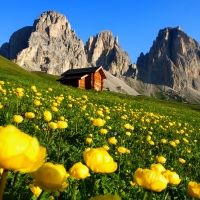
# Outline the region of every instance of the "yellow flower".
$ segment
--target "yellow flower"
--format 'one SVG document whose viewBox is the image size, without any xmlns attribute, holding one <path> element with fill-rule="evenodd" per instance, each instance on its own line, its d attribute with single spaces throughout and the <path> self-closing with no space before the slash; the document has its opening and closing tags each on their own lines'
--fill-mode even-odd
<svg viewBox="0 0 200 200">
<path fill-rule="evenodd" d="M 30 189 L 34 195 L 34 196 L 39 197 L 40 193 L 41 195 L 42 189 L 41 191 L 40 187 L 33 185 L 32 186 L 31 184 Z"/>
<path fill-rule="evenodd" d="M 167 140 L 165 139 L 161 139 L 161 143 L 165 144 L 166 142 L 167 144 Z"/>
<path fill-rule="evenodd" d="M 17 123 L 17 124 L 22 123 L 23 119 L 24 118 L 20 115 L 14 115 L 13 117 L 13 121 Z"/>
<path fill-rule="evenodd" d="M 79 162 L 75 164 L 70 168 L 69 172 L 71 176 L 78 180 L 83 179 L 84 179 L 90 176 L 89 172 L 89 168 L 85 165 L 84 165 L 80 162 Z"/>
<path fill-rule="evenodd" d="M 109 132 L 105 129 L 101 129 L 100 132 L 103 134 L 107 134 Z"/>
<path fill-rule="evenodd" d="M 96 126 L 100 127 L 101 126 L 105 126 L 103 125 L 107 122 L 106 121 L 101 119 L 102 118 L 98 118 L 93 120 L 93 125 Z"/>
<path fill-rule="evenodd" d="M 129 132 L 124 133 L 128 136 L 131 136 L 131 133 Z"/>
<path fill-rule="evenodd" d="M 135 186 L 137 184 L 135 182 L 131 181 L 130 180 L 130 184 L 131 186 Z"/>
<path fill-rule="evenodd" d="M 89 200 L 121 200 L 121 198 L 117 195 L 100 195 L 95 197 L 94 197 Z"/>
<path fill-rule="evenodd" d="M 167 179 L 170 184 L 177 185 L 181 182 L 181 179 L 180 179 L 178 174 L 175 172 L 169 171 L 171 170 L 166 170 L 166 171 L 162 173 Z"/>
<path fill-rule="evenodd" d="M 54 106 L 51 107 L 52 111 L 57 112 L 58 112 L 58 108 Z"/>
<path fill-rule="evenodd" d="M 35 118 L 35 114 L 32 112 L 26 112 L 25 114 L 25 118 L 30 119 L 31 119 Z"/>
<path fill-rule="evenodd" d="M 149 134 L 146 138 L 146 141 L 150 142 L 149 141 L 151 140 L 151 136 Z"/>
<path fill-rule="evenodd" d="M 183 158 L 179 158 L 178 161 L 183 164 L 186 162 Z"/>
<path fill-rule="evenodd" d="M 178 140 L 174 140 L 175 143 L 178 144 L 181 142 L 177 139 Z"/>
<path fill-rule="evenodd" d="M 45 163 L 38 169 L 36 171 L 29 174 L 35 181 L 34 183 L 35 185 L 40 187 L 42 190 L 51 191 L 60 190 L 58 191 L 63 191 L 68 185 L 66 182 L 66 180 L 68 176 L 66 171 L 63 165 L 57 164 L 53 165 L 55 164 L 48 162 L 46 163 Z"/>
<path fill-rule="evenodd" d="M 116 145 L 117 141 L 118 140 L 114 137 L 112 137 L 108 139 L 108 142 L 111 144 Z"/>
<path fill-rule="evenodd" d="M 139 186 L 144 188 L 150 190 L 157 192 L 161 192 L 163 190 L 167 187 L 168 181 L 160 172 L 151 170 L 150 169 L 146 169 L 138 168 L 134 174 L 134 180 Z"/>
<path fill-rule="evenodd" d="M 52 115 L 50 111 L 45 110 L 43 114 L 44 115 L 44 119 L 47 121 L 51 121 L 52 117 Z"/>
<path fill-rule="evenodd" d="M 124 147 L 118 147 L 118 149 L 117 149 L 119 153 L 126 153 L 126 148 Z"/>
<path fill-rule="evenodd" d="M 3 168 L 0 168 L 0 175 L 2 175 L 4 170 Z"/>
<path fill-rule="evenodd" d="M 41 105 L 41 102 L 39 100 L 35 99 L 34 101 L 34 105 L 39 106 Z"/>
<path fill-rule="evenodd" d="M 160 172 L 161 173 L 165 171 L 166 171 L 166 170 L 162 164 L 158 163 L 156 164 L 152 164 L 150 167 L 151 170 Z"/>
<path fill-rule="evenodd" d="M 68 123 L 65 121 L 58 121 L 57 124 L 57 128 L 62 129 L 64 129 L 68 127 Z"/>
<path fill-rule="evenodd" d="M 31 90 L 35 91 L 33 92 L 37 91 L 36 86 L 32 85 L 34 86 L 31 86 Z"/>
<path fill-rule="evenodd" d="M 72 104 L 68 104 L 68 107 L 71 108 L 72 108 Z"/>
<path fill-rule="evenodd" d="M 125 153 L 130 154 L 131 151 L 128 149 L 127 148 Z"/>
<path fill-rule="evenodd" d="M 93 171 L 97 173 L 109 173 L 113 172 L 117 170 L 117 164 L 109 154 L 104 148 L 89 148 L 85 150 L 83 154 L 84 160 L 88 167 Z"/>
<path fill-rule="evenodd" d="M 107 145 L 103 145 L 103 148 L 108 151 L 110 149 Z"/>
<path fill-rule="evenodd" d="M 165 157 L 161 156 L 157 156 L 157 158 L 156 158 L 158 162 L 162 164 L 166 163 L 166 159 L 167 160 Z"/>
<path fill-rule="evenodd" d="M 89 144 L 93 141 L 92 138 L 86 138 L 86 144 Z"/>
<path fill-rule="evenodd" d="M 0 168 L 8 169 L 13 170 L 16 172 L 18 171 L 23 172 L 31 172 L 36 170 L 43 164 L 45 156 L 46 156 L 46 148 L 40 146 L 38 141 L 37 138 L 29 136 L 29 135 L 22 132 L 14 126 L 13 125 L 9 125 L 0 129 L 0 148 L 1 146 L 0 153 Z"/>
<path fill-rule="evenodd" d="M 54 130 L 58 128 L 57 125 L 58 124 L 54 122 L 50 122 L 49 125 L 50 128 Z"/>
<path fill-rule="evenodd" d="M 65 118 L 64 116 L 60 116 L 59 118 L 62 122 L 63 120 L 64 122 Z"/>
<path fill-rule="evenodd" d="M 188 185 L 188 194 L 193 197 L 200 199 L 200 184 L 198 184 L 195 182 L 190 181 Z"/>
<path fill-rule="evenodd" d="M 124 128 L 132 130 L 134 130 L 134 127 L 129 124 L 124 124 Z"/>
<path fill-rule="evenodd" d="M 150 145 L 154 145 L 155 144 L 154 141 L 150 140 L 149 143 Z"/>
<path fill-rule="evenodd" d="M 169 144 L 174 147 L 176 147 L 176 143 L 174 141 L 170 141 Z"/>
<path fill-rule="evenodd" d="M 16 88 L 15 93 L 16 91 L 16 95 L 19 97 L 22 97 L 24 95 L 23 91 L 24 93 L 24 89 L 22 88 Z"/>
</svg>

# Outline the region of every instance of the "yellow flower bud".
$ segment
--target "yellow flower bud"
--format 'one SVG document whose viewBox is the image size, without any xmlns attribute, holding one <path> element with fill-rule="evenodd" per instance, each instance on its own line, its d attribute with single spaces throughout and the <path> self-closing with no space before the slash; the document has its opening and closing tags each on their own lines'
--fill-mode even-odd
<svg viewBox="0 0 200 200">
<path fill-rule="evenodd" d="M 42 190 L 53 191 L 58 190 L 63 191 L 68 185 L 66 182 L 66 180 L 68 176 L 66 171 L 63 165 L 57 164 L 53 165 L 55 164 L 49 162 L 45 163 L 40 167 L 40 168 L 33 172 L 29 174 L 35 181 L 34 183 L 35 185 L 40 187 Z"/>
<path fill-rule="evenodd" d="M 9 125 L 0 129 L 0 148 L 1 146 L 0 155 L 0 168 L 8 169 L 16 171 L 27 172 L 31 172 L 36 170 L 43 164 L 45 156 L 46 156 L 46 150 L 44 147 L 40 146 L 38 141 L 36 138 L 29 136 L 29 135 L 22 132 L 14 126 L 13 125 Z"/>
<path fill-rule="evenodd" d="M 150 190 L 157 192 L 161 192 L 163 190 L 167 187 L 168 181 L 160 172 L 147 169 L 138 168 L 134 174 L 134 180 L 139 186 L 144 188 Z"/>
<path fill-rule="evenodd" d="M 32 186 L 31 184 L 30 189 L 34 195 L 34 196 L 39 197 L 40 193 L 41 195 L 42 189 L 41 191 L 40 187 L 33 185 Z"/>
<path fill-rule="evenodd" d="M 25 118 L 30 119 L 31 119 L 35 118 L 35 114 L 32 112 L 26 112 L 25 114 Z"/>
<path fill-rule="evenodd" d="M 124 147 L 118 147 L 118 149 L 117 149 L 119 153 L 126 153 L 126 150 L 128 150 Z"/>
<path fill-rule="evenodd" d="M 85 178 L 90 176 L 89 172 L 89 168 L 85 165 L 84 165 L 80 162 L 79 162 L 75 164 L 70 168 L 69 172 L 71 176 L 78 180 L 82 179 L 86 179 Z"/>
<path fill-rule="evenodd" d="M 68 127 L 68 123 L 65 121 L 58 121 L 57 124 L 57 128 L 62 129 L 64 129 Z"/>
<path fill-rule="evenodd" d="M 83 154 L 84 160 L 87 165 L 93 172 L 100 173 L 109 173 L 113 172 L 117 170 L 117 164 L 109 154 L 104 148 L 89 148 L 85 150 Z"/>
<path fill-rule="evenodd" d="M 43 115 L 44 113 L 44 119 L 47 121 L 51 121 L 52 117 L 52 116 L 51 112 L 46 110 L 47 111 L 44 111 Z"/>
<path fill-rule="evenodd" d="M 184 159 L 180 158 L 179 157 L 178 161 L 183 164 L 186 162 Z"/>
<path fill-rule="evenodd" d="M 169 171 L 171 170 L 166 170 L 166 171 L 162 173 L 167 179 L 170 184 L 177 185 L 181 182 L 181 179 L 180 179 L 178 174 L 175 172 Z"/>
<path fill-rule="evenodd" d="M 109 132 L 105 129 L 101 129 L 100 132 L 103 134 L 107 134 Z"/>
<path fill-rule="evenodd" d="M 50 122 L 49 125 L 50 128 L 54 130 L 58 128 L 57 125 L 58 124 L 54 122 Z"/>
<path fill-rule="evenodd" d="M 161 156 L 157 156 L 157 158 L 156 158 L 158 162 L 162 164 L 166 163 L 166 159 L 167 160 L 165 157 Z"/>
<path fill-rule="evenodd" d="M 156 164 L 152 164 L 150 167 L 151 170 L 160 172 L 161 173 L 165 171 L 166 171 L 166 170 L 162 164 L 158 163 Z"/>
<path fill-rule="evenodd" d="M 20 115 L 14 115 L 13 117 L 13 121 L 17 123 L 17 124 L 22 123 L 23 119 L 24 118 Z"/>
<path fill-rule="evenodd" d="M 86 138 L 86 144 L 89 144 L 93 141 L 92 138 Z"/>
<path fill-rule="evenodd" d="M 198 199 L 200 199 L 200 184 L 198 184 L 195 182 L 190 181 L 188 185 L 188 191 L 189 195 Z"/>
<path fill-rule="evenodd" d="M 93 125 L 96 126 L 100 127 L 101 126 L 105 126 L 103 125 L 107 122 L 106 121 L 101 119 L 102 118 L 98 118 L 93 120 Z"/>
<path fill-rule="evenodd" d="M 116 145 L 117 143 L 117 139 L 114 137 L 112 137 L 108 139 L 108 142 L 111 144 Z"/>
</svg>

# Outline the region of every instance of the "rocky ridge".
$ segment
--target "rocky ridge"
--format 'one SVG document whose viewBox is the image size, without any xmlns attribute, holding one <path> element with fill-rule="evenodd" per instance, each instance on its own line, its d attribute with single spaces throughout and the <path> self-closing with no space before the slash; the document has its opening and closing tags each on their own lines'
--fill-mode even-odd
<svg viewBox="0 0 200 200">
<path fill-rule="evenodd" d="M 19 32 L 22 33 L 26 36 L 22 37 L 26 40 L 26 45 L 18 44 L 19 38 L 17 33 L 18 31 L 13 34 L 10 39 L 8 48 L 10 52 L 6 58 L 13 60 L 15 63 L 29 71 L 42 71 L 46 72 L 50 74 L 54 74 L 59 75 L 68 69 L 83 66 L 85 66 L 87 62 L 83 44 L 82 40 L 77 37 L 74 30 L 71 30 L 70 24 L 64 15 L 54 11 L 48 11 L 41 14 L 39 18 L 34 21 L 34 25 L 31 27 L 31 33 L 27 33 L 22 31 Z M 13 51 L 12 47 L 12 43 L 16 44 L 15 51 Z M 5 48 L 3 44 L 3 46 L 3 51 Z"/>
<path fill-rule="evenodd" d="M 86 44 L 85 49 L 86 54 L 88 63 L 95 66 L 103 66 L 105 70 L 109 71 L 111 74 L 116 75 L 123 75 L 128 71 L 129 67 L 132 67 L 129 55 L 121 48 L 118 42 L 118 37 L 114 38 L 113 34 L 109 31 L 102 31 L 101 33 L 89 38 Z"/>
<path fill-rule="evenodd" d="M 199 97 L 196 99 L 199 99 L 200 95 L 200 47 L 198 43 L 193 39 L 189 37 L 186 33 L 182 31 L 180 27 L 174 28 L 167 28 L 160 30 L 157 37 L 149 51 L 145 56 L 142 52 L 137 61 L 137 72 L 136 79 L 141 81 L 146 84 L 151 84 L 159 86 L 160 90 L 164 93 L 166 93 L 165 88 L 168 87 L 180 95 L 190 97 L 192 91 L 197 90 L 196 97 L 199 92 Z"/>
<path fill-rule="evenodd" d="M 11 37 L 9 42 L 2 45 L 0 49 L 0 54 L 9 59 L 15 62 L 22 67 L 31 71 L 43 71 L 51 74 L 55 74 L 59 75 L 68 69 L 92 66 L 104 66 L 102 67 L 116 77 L 109 76 L 108 81 L 111 88 L 111 79 L 115 84 L 115 91 L 134 95 L 138 93 L 154 97 L 162 96 L 163 99 L 169 100 L 173 98 L 187 102 L 200 102 L 200 47 L 197 42 L 182 31 L 180 27 L 172 28 L 165 28 L 159 31 L 158 35 L 149 52 L 145 55 L 141 52 L 136 64 L 132 64 L 129 56 L 119 45 L 118 36 L 114 37 L 110 31 L 103 31 L 95 36 L 90 37 L 84 46 L 82 40 L 78 38 L 74 30 L 71 30 L 70 24 L 64 15 L 54 11 L 48 11 L 41 14 L 39 18 L 35 20 L 33 26 L 23 28 L 15 32 Z M 119 86 L 120 81 L 115 82 L 119 78 L 135 90 L 133 91 L 126 85 L 126 91 Z M 109 87 L 105 86 L 105 89 L 109 90 Z"/>
</svg>

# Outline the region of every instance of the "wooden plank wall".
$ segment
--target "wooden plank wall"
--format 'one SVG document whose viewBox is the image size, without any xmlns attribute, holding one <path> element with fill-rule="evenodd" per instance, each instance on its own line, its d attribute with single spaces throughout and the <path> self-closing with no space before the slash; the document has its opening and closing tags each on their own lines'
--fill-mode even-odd
<svg viewBox="0 0 200 200">
<path fill-rule="evenodd" d="M 85 78 L 83 78 L 79 80 L 79 88 L 84 89 L 85 89 Z"/>
<path fill-rule="evenodd" d="M 94 89 L 98 91 L 101 90 L 102 90 L 102 79 L 101 75 L 99 71 L 97 71 L 96 73 L 95 71 L 94 78 Z"/>
<path fill-rule="evenodd" d="M 85 79 L 85 88 L 88 89 L 92 89 L 91 76 L 92 78 L 93 74 L 89 74 Z"/>
</svg>

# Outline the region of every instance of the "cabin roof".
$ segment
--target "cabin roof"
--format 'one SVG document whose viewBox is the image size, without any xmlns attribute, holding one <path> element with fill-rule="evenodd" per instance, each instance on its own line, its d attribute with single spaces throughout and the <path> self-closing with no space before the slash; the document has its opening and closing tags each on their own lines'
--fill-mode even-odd
<svg viewBox="0 0 200 200">
<path fill-rule="evenodd" d="M 93 73 L 101 69 L 102 69 L 102 72 L 103 70 L 104 69 L 100 66 L 101 67 L 95 67 L 81 68 L 67 70 L 67 71 L 61 74 L 61 76 L 66 76 L 70 75 L 71 77 L 71 75 L 80 74 L 88 74 Z M 105 78 L 106 77 L 105 73 L 103 72 L 104 73 Z"/>
<path fill-rule="evenodd" d="M 86 73 L 82 74 L 81 74 L 73 76 L 72 75 L 64 76 L 58 79 L 57 81 L 65 80 L 74 79 L 80 79 L 84 78 L 88 76 L 88 74 L 84 74 Z"/>
</svg>

